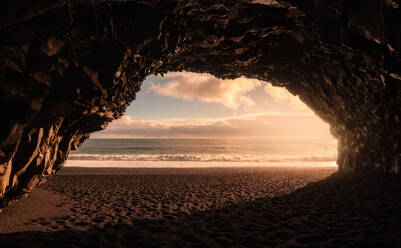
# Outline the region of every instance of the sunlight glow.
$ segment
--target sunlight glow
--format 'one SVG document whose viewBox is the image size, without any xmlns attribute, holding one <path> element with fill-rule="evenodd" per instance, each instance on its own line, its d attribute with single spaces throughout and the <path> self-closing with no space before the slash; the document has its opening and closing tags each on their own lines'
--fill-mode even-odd
<svg viewBox="0 0 401 248">
<path fill-rule="evenodd" d="M 185 72 L 170 72 L 161 77 L 154 77 L 144 82 L 144 88 L 138 93 L 139 97 L 129 108 L 127 114 L 120 119 L 112 122 L 106 130 L 95 134 L 91 137 L 100 138 L 315 138 L 332 139 L 329 130 L 329 125 L 318 118 L 298 97 L 291 94 L 283 87 L 273 87 L 270 83 L 242 77 L 232 80 L 223 80 L 206 73 L 197 73 Z M 136 114 L 135 109 L 136 103 L 141 104 L 142 100 L 145 109 L 155 109 L 164 115 L 166 112 L 171 113 L 168 118 L 155 115 L 150 118 L 142 118 L 140 114 Z M 201 117 L 193 117 L 196 108 L 203 112 Z M 223 115 L 215 110 L 223 107 L 225 111 Z M 181 111 L 181 117 L 173 116 L 177 111 Z M 145 94 L 147 99 L 141 98 L 141 94 Z M 170 103 L 179 104 L 170 107 Z"/>
</svg>

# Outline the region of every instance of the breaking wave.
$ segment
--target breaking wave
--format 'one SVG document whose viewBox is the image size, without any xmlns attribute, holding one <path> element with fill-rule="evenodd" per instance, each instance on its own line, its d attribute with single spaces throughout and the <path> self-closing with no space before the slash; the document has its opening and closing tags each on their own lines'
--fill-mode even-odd
<svg viewBox="0 0 401 248">
<path fill-rule="evenodd" d="M 158 154 L 71 154 L 69 157 L 70 160 L 83 160 L 106 161 L 182 161 L 213 162 L 317 162 L 336 161 L 336 154 L 334 153 L 326 154 L 328 153 L 315 153 L 313 154 L 308 154 L 295 156 L 277 155 L 266 155 L 244 154 L 239 155 L 225 154 L 166 154 L 162 155 Z"/>
</svg>

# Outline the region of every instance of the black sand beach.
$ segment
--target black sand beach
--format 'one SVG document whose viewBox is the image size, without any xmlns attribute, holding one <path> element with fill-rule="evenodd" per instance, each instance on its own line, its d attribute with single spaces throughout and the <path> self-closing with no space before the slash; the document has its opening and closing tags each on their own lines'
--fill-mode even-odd
<svg viewBox="0 0 401 248">
<path fill-rule="evenodd" d="M 339 174 L 334 167 L 315 168 L 265 167 L 261 168 L 153 169 L 109 169 L 65 168 L 44 185 L 31 194 L 28 198 L 15 203 L 0 214 L 0 247 L 401 247 L 401 180 L 398 176 L 372 174 L 365 172 Z"/>
</svg>

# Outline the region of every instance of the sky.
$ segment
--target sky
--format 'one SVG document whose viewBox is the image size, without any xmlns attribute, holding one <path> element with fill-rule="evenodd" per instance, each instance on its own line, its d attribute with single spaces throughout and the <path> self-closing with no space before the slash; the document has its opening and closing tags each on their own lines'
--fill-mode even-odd
<svg viewBox="0 0 401 248">
<path fill-rule="evenodd" d="M 288 91 L 280 87 L 275 87 L 267 82 L 240 77 L 234 80 L 223 80 L 206 73 L 194 73 L 193 72 L 170 72 L 162 76 L 149 76 L 142 84 L 141 91 L 137 93 L 137 99 L 133 101 L 122 118 L 114 121 L 104 130 L 92 134 L 91 138 L 321 138 L 328 139 L 332 138 L 329 131 L 329 126 L 318 117 L 296 96 L 291 95 Z"/>
</svg>

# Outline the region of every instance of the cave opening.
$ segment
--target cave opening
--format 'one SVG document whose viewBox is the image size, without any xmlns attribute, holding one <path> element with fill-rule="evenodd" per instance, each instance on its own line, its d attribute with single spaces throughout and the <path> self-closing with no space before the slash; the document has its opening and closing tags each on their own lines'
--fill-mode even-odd
<svg viewBox="0 0 401 248">
<path fill-rule="evenodd" d="M 399 0 L 334 1 L 314 0 L 226 0 L 222 1 L 140 0 L 125 1 L 105 0 L 54 1 L 36 0 L 28 4 L 12 0 L 2 0 L 0 7 L 0 209 L 36 189 L 49 191 L 36 204 L 16 218 L 24 222 L 11 228 L 0 220 L 0 232 L 15 232 L 0 236 L 0 247 L 67 245 L 98 247 L 122 246 L 135 247 L 183 246 L 210 247 L 254 246 L 400 247 L 401 169 L 401 9 Z M 61 169 L 67 159 L 94 156 L 81 153 L 90 140 L 74 152 L 93 133 L 107 128 L 102 135 L 121 135 L 122 124 L 131 135 L 136 126 L 142 125 L 141 133 L 165 136 L 178 126 L 189 135 L 179 143 L 165 145 L 163 149 L 180 146 L 180 154 L 169 154 L 164 159 L 193 160 L 195 153 L 188 157 L 189 136 L 226 134 L 230 126 L 247 125 L 244 136 L 259 136 L 262 132 L 292 124 L 299 128 L 298 121 L 288 120 L 269 126 L 278 115 L 264 115 L 257 111 L 242 112 L 245 105 L 250 109 L 259 107 L 250 90 L 254 88 L 268 99 L 280 90 L 270 86 L 278 86 L 297 96 L 322 120 L 330 125 L 330 133 L 338 141 L 336 161 L 338 167 L 325 170 L 293 170 L 271 168 L 243 169 L 167 170 L 119 170 L 118 174 L 86 175 L 72 175 Z M 245 158 L 244 150 L 255 151 L 264 145 L 252 143 L 245 149 L 240 142 L 226 145 L 206 143 L 197 146 L 227 149 L 241 159 Z M 135 109 L 144 111 L 124 114 L 132 100 L 141 105 L 141 94 L 150 93 L 180 101 L 176 106 L 157 102 L 156 96 L 146 96 L 150 101 Z M 53 201 L 61 201 L 43 218 L 23 218 Z M 161 74 L 172 79 L 162 84 L 144 84 L 150 91 L 139 91 L 144 80 Z M 147 114 L 152 103 L 159 112 L 175 114 L 162 122 Z M 146 138 L 136 144 L 146 151 L 136 157 L 149 159 L 149 150 L 161 153 L 153 145 L 145 146 Z M 125 158 L 124 147 L 115 146 L 106 140 L 102 147 L 118 151 L 110 157 Z M 202 80 L 217 83 L 197 88 L 197 94 L 190 90 Z M 178 82 L 187 76 L 199 79 L 191 82 L 190 86 Z M 214 154 L 203 158 L 220 161 L 228 157 Z M 58 194 L 68 195 L 70 202 L 52 198 Z M 203 114 L 202 106 L 214 110 L 214 116 Z M 192 121 L 188 121 L 183 113 L 184 109 L 191 114 Z M 285 136 L 288 128 L 273 132 Z M 215 80 L 229 80 L 227 86 Z M 58 216 L 62 207 L 67 216 Z M 295 150 L 299 151 L 307 146 L 300 144 Z M 236 114 L 223 112 L 235 108 Z M 202 76 L 187 73 L 211 73 Z"/>
<path fill-rule="evenodd" d="M 77 150 L 72 152 L 65 166 L 86 167 L 180 167 L 281 166 L 336 166 L 336 141 L 330 134 L 329 125 L 316 116 L 298 97 L 294 96 L 282 87 L 276 87 L 267 82 L 243 77 L 232 79 L 219 79 L 207 73 L 169 72 L 163 75 L 152 75 L 147 77 L 142 84 L 140 90 L 122 118 L 111 122 L 106 129 L 92 134 L 90 139 L 84 142 Z"/>
<path fill-rule="evenodd" d="M 172 71 L 207 72 L 218 78 L 233 80 L 242 77 L 270 82 L 274 86 L 284 87 L 310 107 L 318 117 L 330 124 L 330 132 L 338 141 L 337 165 L 341 171 L 371 170 L 400 175 L 401 152 L 400 137 L 401 76 L 400 67 L 400 9 L 395 1 L 328 1 L 226 1 L 222 2 L 204 1 L 173 1 L 102 2 L 96 3 L 89 1 L 46 3 L 40 1 L 32 9 L 9 0 L 2 12 L 0 23 L 0 56 L 3 62 L 1 66 L 0 110 L 3 115 L 0 132 L 0 194 L 2 203 L 26 193 L 46 180 L 63 166 L 71 151 L 75 149 L 94 132 L 104 129 L 111 121 L 121 118 L 129 104 L 134 100 L 142 82 L 147 76 L 162 74 Z"/>
</svg>

